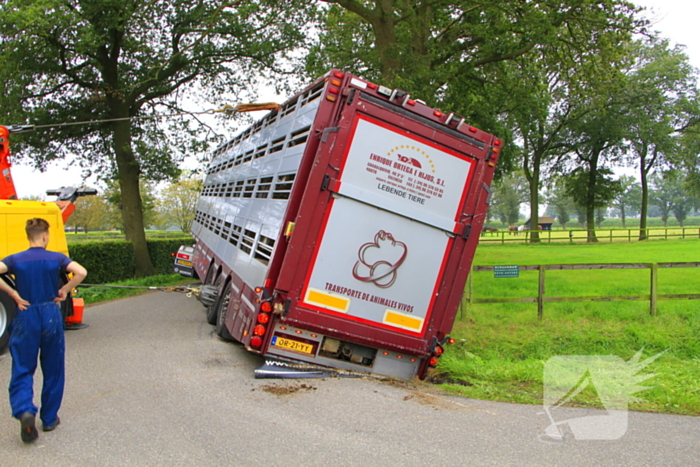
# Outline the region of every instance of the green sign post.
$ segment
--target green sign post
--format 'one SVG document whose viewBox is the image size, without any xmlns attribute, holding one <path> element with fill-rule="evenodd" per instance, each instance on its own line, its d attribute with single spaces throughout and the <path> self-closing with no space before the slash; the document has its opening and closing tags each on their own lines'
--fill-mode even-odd
<svg viewBox="0 0 700 467">
<path fill-rule="evenodd" d="M 519 265 L 502 265 L 500 266 L 494 266 L 494 278 L 508 278 L 519 277 Z"/>
</svg>

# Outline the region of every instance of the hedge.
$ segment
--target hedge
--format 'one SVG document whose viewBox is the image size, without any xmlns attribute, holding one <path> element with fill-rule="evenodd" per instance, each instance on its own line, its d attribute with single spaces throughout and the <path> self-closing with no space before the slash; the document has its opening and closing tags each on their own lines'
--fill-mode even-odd
<svg viewBox="0 0 700 467">
<path fill-rule="evenodd" d="M 88 278 L 86 282 L 93 284 L 101 284 L 134 278 L 134 258 L 133 247 L 130 242 L 121 240 L 119 241 L 105 241 L 78 243 L 69 246 L 69 256 L 82 265 L 88 270 Z M 157 239 L 146 240 L 151 260 L 155 268 L 156 274 L 171 274 L 173 270 L 173 258 L 170 253 L 177 252 L 181 245 L 192 245 L 194 241 L 192 237 L 183 237 L 179 238 Z"/>
</svg>

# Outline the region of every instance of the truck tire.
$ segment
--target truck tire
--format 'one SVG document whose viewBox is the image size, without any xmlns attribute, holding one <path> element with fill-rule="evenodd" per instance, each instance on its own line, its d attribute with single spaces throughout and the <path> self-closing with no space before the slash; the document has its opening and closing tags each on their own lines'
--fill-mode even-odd
<svg viewBox="0 0 700 467">
<path fill-rule="evenodd" d="M 227 328 L 225 323 L 226 313 L 229 306 L 232 292 L 231 282 L 229 280 L 217 301 L 216 308 L 217 317 L 215 331 L 219 337 L 226 341 L 230 341 L 234 340 Z"/>
<path fill-rule="evenodd" d="M 218 292 L 219 297 L 215 300 L 213 304 L 208 307 L 207 306 L 206 315 L 207 324 L 216 325 L 217 321 L 217 307 L 221 300 L 220 301 L 221 294 L 220 289 L 224 278 L 224 274 L 219 274 L 216 278 L 214 285 L 219 293 Z"/>
<path fill-rule="evenodd" d="M 9 295 L 2 291 L 0 291 L 0 355 L 6 352 L 9 342 L 9 326 L 15 315 L 15 303 Z"/>
</svg>

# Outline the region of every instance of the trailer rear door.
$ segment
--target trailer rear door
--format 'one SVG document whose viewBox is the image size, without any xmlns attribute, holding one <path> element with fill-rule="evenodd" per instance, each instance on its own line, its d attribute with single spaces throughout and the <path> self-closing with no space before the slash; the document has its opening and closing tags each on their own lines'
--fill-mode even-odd
<svg viewBox="0 0 700 467">
<path fill-rule="evenodd" d="M 323 188 L 333 193 L 322 215 L 315 213 L 320 223 L 317 236 L 305 270 L 298 306 L 288 317 L 298 321 L 307 319 L 331 329 L 342 329 L 349 334 L 367 336 L 367 326 L 372 328 L 372 341 L 400 343 L 402 348 L 424 348 L 431 331 L 430 324 L 441 283 L 450 272 L 445 269 L 454 241 L 460 241 L 467 219 L 463 216 L 468 206 L 473 210 L 477 200 L 467 199 L 484 190 L 470 190 L 475 178 L 478 157 L 483 156 L 485 144 L 385 103 L 374 97 L 358 92 L 355 102 L 344 109 L 335 137 L 321 145 L 318 153 L 328 152 L 333 175 L 327 175 Z M 341 319 L 346 325 L 337 325 Z"/>
</svg>

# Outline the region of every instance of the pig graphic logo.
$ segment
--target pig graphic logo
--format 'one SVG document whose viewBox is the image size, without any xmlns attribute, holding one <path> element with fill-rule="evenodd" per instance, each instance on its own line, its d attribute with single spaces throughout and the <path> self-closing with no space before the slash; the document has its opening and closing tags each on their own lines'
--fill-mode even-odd
<svg viewBox="0 0 700 467">
<path fill-rule="evenodd" d="M 397 155 L 399 161 L 406 164 L 410 164 L 417 168 L 422 169 L 422 166 L 419 161 L 413 158 L 411 158 L 398 154 Z"/>
<path fill-rule="evenodd" d="M 397 270 L 404 261 L 407 255 L 407 246 L 402 242 L 395 240 L 391 233 L 381 230 L 374 236 L 374 241 L 363 244 L 358 251 L 358 262 L 354 265 L 352 273 L 355 279 L 364 282 L 370 282 L 381 288 L 387 288 L 392 286 L 396 280 L 397 274 Z"/>
</svg>

